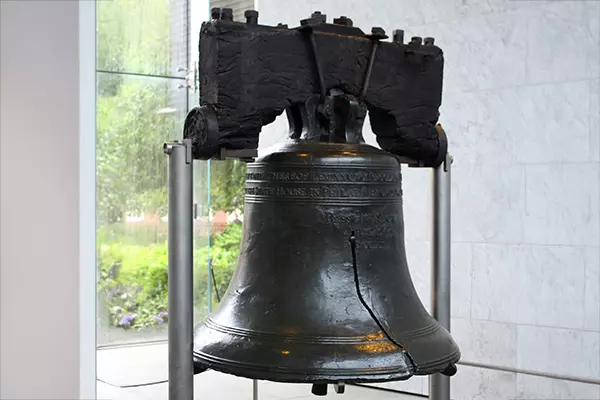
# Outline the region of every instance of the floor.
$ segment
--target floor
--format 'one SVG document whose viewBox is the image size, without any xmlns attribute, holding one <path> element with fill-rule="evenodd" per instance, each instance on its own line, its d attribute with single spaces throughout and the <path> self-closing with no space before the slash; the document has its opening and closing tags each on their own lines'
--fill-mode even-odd
<svg viewBox="0 0 600 400">
<path fill-rule="evenodd" d="M 97 399 L 102 400 L 168 400 L 168 385 L 163 383 L 148 386 L 124 387 L 167 380 L 167 345 L 162 343 L 150 345 L 130 346 L 98 350 L 97 356 L 98 366 Z M 341 400 L 417 400 L 419 397 L 348 385 L 343 395 L 336 394 L 331 386 L 326 397 L 315 397 L 310 392 L 310 385 L 292 384 L 285 384 L 263 381 L 258 381 L 258 399 L 263 400 L 271 400 L 335 398 Z M 227 400 L 252 400 L 252 380 L 241 378 L 212 371 L 207 371 L 194 376 L 194 399 Z"/>
</svg>

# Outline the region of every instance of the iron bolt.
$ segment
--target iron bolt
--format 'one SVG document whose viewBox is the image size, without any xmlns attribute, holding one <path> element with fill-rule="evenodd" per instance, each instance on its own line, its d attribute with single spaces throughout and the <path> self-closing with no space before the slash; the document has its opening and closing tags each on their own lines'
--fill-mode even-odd
<svg viewBox="0 0 600 400">
<path fill-rule="evenodd" d="M 393 40 L 394 42 L 399 44 L 403 44 L 404 38 L 404 30 L 400 29 L 398 29 L 393 31 Z"/>
<path fill-rule="evenodd" d="M 334 25 L 335 24 L 352 27 L 353 25 L 353 21 L 349 18 L 345 16 L 340 16 L 340 17 L 333 20 Z"/>
<path fill-rule="evenodd" d="M 383 28 L 379 27 L 372 27 L 370 36 L 368 35 L 370 38 L 379 40 L 381 39 L 385 39 L 388 37 L 385 32 Z"/>
<path fill-rule="evenodd" d="M 229 21 L 233 21 L 233 12 L 232 8 L 222 8 L 221 13 L 221 19 L 224 20 Z"/>
<path fill-rule="evenodd" d="M 326 21 L 326 14 L 322 14 L 320 11 L 316 11 L 311 14 L 311 19 L 315 21 L 316 22 L 325 23 Z"/>
<path fill-rule="evenodd" d="M 246 10 L 244 14 L 244 15 L 246 18 L 246 23 L 249 24 L 255 25 L 258 24 L 258 18 L 259 14 L 258 11 L 254 10 Z"/>
</svg>

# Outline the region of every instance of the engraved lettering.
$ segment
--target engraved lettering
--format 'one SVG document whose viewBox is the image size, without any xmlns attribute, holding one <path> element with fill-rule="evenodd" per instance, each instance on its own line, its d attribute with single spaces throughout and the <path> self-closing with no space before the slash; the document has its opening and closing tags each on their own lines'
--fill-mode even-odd
<svg viewBox="0 0 600 400">
<path fill-rule="evenodd" d="M 401 181 L 401 175 L 399 170 L 386 170 L 376 171 L 360 169 L 346 171 L 325 171 L 321 170 L 303 171 L 299 170 L 291 171 L 249 171 L 246 176 L 247 180 L 270 181 L 294 181 L 339 182 L 360 183 L 364 182 L 381 183 L 392 183 Z"/>
<path fill-rule="evenodd" d="M 270 196 L 274 195 L 275 193 L 274 188 L 270 187 L 246 187 L 245 190 L 245 194 L 249 195 Z"/>
<path fill-rule="evenodd" d="M 312 187 L 310 188 L 309 189 L 309 196 L 312 198 L 316 198 L 321 197 L 319 188 Z"/>
</svg>

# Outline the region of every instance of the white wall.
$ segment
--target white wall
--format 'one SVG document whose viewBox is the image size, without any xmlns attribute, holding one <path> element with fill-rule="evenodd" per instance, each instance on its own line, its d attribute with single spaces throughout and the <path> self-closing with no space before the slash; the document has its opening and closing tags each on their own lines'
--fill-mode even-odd
<svg viewBox="0 0 600 400">
<path fill-rule="evenodd" d="M 0 307 L 0 397 L 4 399 L 59 399 L 92 398 L 94 394 L 94 242 L 93 235 L 94 207 L 93 130 L 80 141 L 80 124 L 86 126 L 84 118 L 90 119 L 93 129 L 94 64 L 94 44 L 93 1 L 81 8 L 78 1 L 1 1 L 0 89 L 1 117 L 0 174 L 1 266 Z M 83 10 L 93 17 L 84 28 L 87 34 L 80 36 L 80 20 Z M 92 159 L 80 161 L 80 149 L 91 149 Z M 80 180 L 80 172 L 83 168 L 89 174 Z M 87 192 L 80 196 L 80 189 L 91 189 Z M 85 235 L 86 242 L 80 242 L 80 235 Z"/>
<path fill-rule="evenodd" d="M 259 0 L 260 22 L 266 24 L 286 23 L 295 27 L 315 9 L 327 14 L 329 20 L 345 14 L 367 33 L 372 26 L 406 30 L 405 36 L 433 36 L 446 55 L 445 84 L 440 121 L 449 135 L 455 162 L 453 166 L 453 261 L 452 332 L 461 346 L 463 360 L 536 371 L 600 379 L 600 1 L 449 0 L 304 0 Z M 511 373 L 461 366 L 452 383 L 453 400 L 535 399 L 600 399 L 600 387 Z M 412 276 L 424 304 L 429 305 L 430 194 L 430 172 L 405 168 L 404 183 L 407 248 Z M 284 118 L 263 130 L 262 146 L 284 137 L 288 129 Z M 416 378 L 390 386 L 425 393 L 428 389 L 426 379 Z"/>
</svg>

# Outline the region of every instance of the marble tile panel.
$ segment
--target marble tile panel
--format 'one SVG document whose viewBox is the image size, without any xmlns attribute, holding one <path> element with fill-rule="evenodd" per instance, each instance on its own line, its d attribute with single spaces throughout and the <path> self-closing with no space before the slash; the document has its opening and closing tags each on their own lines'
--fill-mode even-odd
<svg viewBox="0 0 600 400">
<path fill-rule="evenodd" d="M 526 324 L 562 327 L 576 329 L 583 329 L 584 304 L 584 284 L 586 257 L 584 247 L 477 244 L 473 246 L 472 318 Z"/>
<path fill-rule="evenodd" d="M 517 368 L 587 378 L 600 379 L 600 333 L 567 329 L 519 325 L 517 333 Z"/>
<path fill-rule="evenodd" d="M 516 382 L 516 374 L 507 372 L 469 367 L 459 365 L 457 374 L 451 380 L 451 396 L 452 400 L 506 400 L 515 398 Z"/>
<path fill-rule="evenodd" d="M 600 3 L 596 1 L 552 1 L 536 9 L 529 20 L 526 37 L 527 45 L 527 83 L 557 82 L 590 78 L 597 78 L 600 70 L 600 39 L 599 35 Z"/>
<path fill-rule="evenodd" d="M 433 175 L 431 169 L 421 168 L 409 168 L 403 164 L 402 169 L 403 208 L 405 227 L 405 235 L 408 241 L 430 241 L 432 236 L 432 183 Z"/>
<path fill-rule="evenodd" d="M 451 250 L 452 271 L 451 276 L 451 316 L 461 318 L 470 318 L 471 314 L 472 273 L 472 245 L 467 243 L 453 243 Z"/>
<path fill-rule="evenodd" d="M 431 312 L 431 246 L 430 242 L 414 241 L 408 241 L 404 244 L 406 245 L 407 260 L 409 268 L 411 279 L 421 302 L 428 311 Z"/>
<path fill-rule="evenodd" d="M 590 133 L 590 161 L 600 161 L 600 79 L 594 79 L 589 82 L 590 86 L 590 106 L 589 115 L 590 121 L 589 125 Z"/>
<path fill-rule="evenodd" d="M 517 399 L 530 400 L 596 400 L 600 399 L 600 385 L 595 385 L 547 378 L 522 374 L 517 374 L 516 386 L 517 388 Z"/>
<path fill-rule="evenodd" d="M 585 295 L 584 318 L 583 325 L 584 329 L 600 332 L 600 247 L 590 247 L 585 249 L 585 286 L 584 291 Z"/>
<path fill-rule="evenodd" d="M 458 160 L 453 164 L 452 171 L 452 237 L 455 242 L 486 242 L 521 243 L 524 237 L 523 215 L 525 211 L 525 169 L 520 166 L 462 164 Z"/>
<path fill-rule="evenodd" d="M 600 164 L 594 163 L 561 164 L 557 163 L 545 165 L 530 165 L 526 167 L 526 209 L 522 216 L 524 231 L 524 241 L 528 243 L 566 245 L 577 245 L 598 246 L 600 239 Z"/>
<path fill-rule="evenodd" d="M 522 10 L 516 10 L 503 13 L 491 13 L 475 18 L 462 19 L 440 24 L 437 28 L 428 29 L 429 35 L 436 37 L 436 44 L 443 49 L 445 62 L 444 71 L 445 91 L 468 91 L 504 88 L 526 84 L 526 61 L 527 47 L 524 39 L 529 21 L 529 13 Z"/>
<path fill-rule="evenodd" d="M 517 361 L 517 355 L 515 345 L 517 341 L 517 326 L 514 324 L 480 320 L 472 320 L 460 318 L 452 318 L 451 325 L 451 332 L 458 344 L 462 354 L 461 359 L 466 361 L 496 365 L 507 367 L 516 367 Z"/>
<path fill-rule="evenodd" d="M 590 144 L 590 131 L 594 120 L 588 106 L 594 106 L 591 102 L 593 86 L 587 81 L 573 82 L 467 93 L 445 93 L 441 111 L 440 121 L 448 134 L 450 143 L 450 150 L 455 157 L 457 163 L 490 164 L 522 164 L 560 162 L 585 162 L 598 157 L 598 152 Z"/>
</svg>

